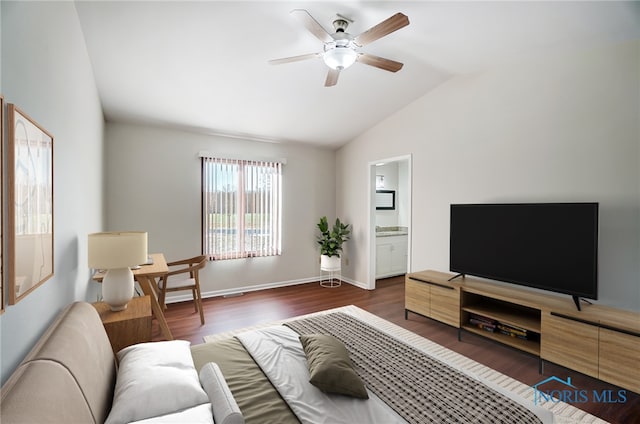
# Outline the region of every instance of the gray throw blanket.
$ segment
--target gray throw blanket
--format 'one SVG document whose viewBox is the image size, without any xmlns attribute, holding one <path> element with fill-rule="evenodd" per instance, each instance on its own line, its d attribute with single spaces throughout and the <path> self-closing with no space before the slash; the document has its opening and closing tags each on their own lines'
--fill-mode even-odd
<svg viewBox="0 0 640 424">
<path fill-rule="evenodd" d="M 452 367 L 402 342 L 347 314 L 337 312 L 330 314 L 292 321 L 285 324 L 299 334 L 311 334 L 315 333 L 330 334 L 342 341 L 348 350 L 357 372 L 369 389 L 373 391 L 409 423 L 493 423 L 526 424 L 541 423 L 540 419 L 532 412 L 523 406 Z"/>
</svg>

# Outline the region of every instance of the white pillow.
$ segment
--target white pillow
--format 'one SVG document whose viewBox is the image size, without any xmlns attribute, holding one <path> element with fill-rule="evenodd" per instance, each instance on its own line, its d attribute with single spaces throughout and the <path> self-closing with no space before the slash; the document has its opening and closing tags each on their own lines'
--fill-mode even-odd
<svg viewBox="0 0 640 424">
<path fill-rule="evenodd" d="M 132 423 L 130 424 L 155 424 L 166 423 L 214 424 L 210 403 L 206 403 L 198 406 L 187 409 L 186 410 L 174 413 L 146 419 Z"/>
<path fill-rule="evenodd" d="M 204 365 L 200 372 L 200 381 L 207 393 L 211 404 L 214 419 L 216 424 L 244 424 L 245 422 L 241 412 L 228 386 L 220 369 L 217 364 L 211 362 Z"/>
<path fill-rule="evenodd" d="M 188 341 L 172 341 L 143 343 L 127 347 L 118 352 L 119 366 L 112 408 L 106 422 L 108 424 L 126 423 L 176 412 L 208 402 L 208 396 L 200 385 L 191 354 Z"/>
</svg>

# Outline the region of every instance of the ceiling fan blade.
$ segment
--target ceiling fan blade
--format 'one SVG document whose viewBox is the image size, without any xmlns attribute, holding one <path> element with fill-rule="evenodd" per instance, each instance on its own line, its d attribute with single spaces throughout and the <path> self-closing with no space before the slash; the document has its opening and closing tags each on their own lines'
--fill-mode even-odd
<svg viewBox="0 0 640 424">
<path fill-rule="evenodd" d="M 339 70 L 329 69 L 325 83 L 325 87 L 335 86 L 337 84 L 340 71 Z"/>
<path fill-rule="evenodd" d="M 357 60 L 358 62 L 392 72 L 397 72 L 403 67 L 403 63 L 398 62 L 388 59 L 368 54 L 362 53 L 358 55 Z"/>
<path fill-rule="evenodd" d="M 289 13 L 297 17 L 310 32 L 319 39 L 324 42 L 329 42 L 334 41 L 333 37 L 304 9 L 294 9 Z"/>
<path fill-rule="evenodd" d="M 269 60 L 268 63 L 274 65 L 287 63 L 305 60 L 313 58 L 320 57 L 321 53 L 308 53 L 310 54 L 305 54 L 296 56 L 277 59 Z"/>
<path fill-rule="evenodd" d="M 383 37 L 408 25 L 409 25 L 409 20 L 407 16 L 402 13 L 398 13 L 372 27 L 366 31 L 354 38 L 354 42 L 361 47 L 366 45 Z"/>
</svg>

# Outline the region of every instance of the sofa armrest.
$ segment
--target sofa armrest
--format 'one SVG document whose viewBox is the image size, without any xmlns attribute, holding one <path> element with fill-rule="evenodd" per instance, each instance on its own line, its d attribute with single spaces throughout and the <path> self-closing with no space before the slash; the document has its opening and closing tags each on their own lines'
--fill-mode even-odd
<svg viewBox="0 0 640 424">
<path fill-rule="evenodd" d="M 116 369 L 115 359 L 109 340 L 96 310 L 91 304 L 84 302 L 75 302 L 65 309 L 50 326 L 45 333 L 2 388 L 0 419 L 1 423 L 26 422 L 50 423 L 59 422 L 87 422 L 102 423 L 108 415 L 111 405 L 115 383 Z"/>
</svg>

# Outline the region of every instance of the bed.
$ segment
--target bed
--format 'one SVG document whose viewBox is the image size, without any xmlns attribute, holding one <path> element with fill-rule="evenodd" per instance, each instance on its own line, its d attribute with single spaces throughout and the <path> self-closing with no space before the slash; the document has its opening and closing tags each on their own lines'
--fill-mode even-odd
<svg viewBox="0 0 640 424">
<path fill-rule="evenodd" d="M 312 417 L 283 400 L 290 397 L 294 402 L 301 392 L 318 392 L 308 381 L 308 374 L 294 384 L 306 385 L 291 395 L 283 395 L 286 389 L 273 387 L 277 379 L 287 382 L 296 376 L 277 376 L 277 370 L 264 371 L 270 362 L 289 364 L 285 368 L 293 368 L 292 359 L 268 352 L 292 348 L 278 338 L 278 333 L 284 333 L 284 339 L 313 334 L 328 334 L 340 340 L 347 349 L 355 371 L 365 384 L 371 399 L 380 400 L 392 409 L 392 414 L 377 422 L 455 422 L 600 423 L 605 422 L 563 402 L 534 405 L 534 389 L 354 306 L 349 306 L 228 333 L 206 337 L 204 344 L 191 347 L 196 369 L 210 362 L 217 363 L 247 423 L 279 422 L 286 423 L 308 422 L 355 423 L 350 412 L 321 417 L 334 409 L 335 403 L 323 403 L 312 397 L 299 403 L 311 403 L 321 410 L 319 415 Z M 339 406 L 349 409 L 362 400 L 343 395 L 325 394 L 325 396 L 343 401 Z M 250 345 L 267 345 L 266 352 L 260 353 Z M 305 360 L 304 351 L 297 347 L 298 363 Z M 376 422 L 375 418 L 365 422 Z"/>
<path fill-rule="evenodd" d="M 174 422 L 230 424 L 299 423 L 414 423 L 418 422 L 599 423 L 603 421 L 563 402 L 549 402 L 541 406 L 533 405 L 533 392 L 531 388 L 358 308 L 350 306 L 208 337 L 203 344 L 191 346 L 187 341 L 155 342 L 130 346 L 117 353 L 118 367 L 102 324 L 94 308 L 89 303 L 77 302 L 65 309 L 45 333 L 2 388 L 0 419 L 3 423 L 113 423 L 138 422 L 144 424 Z"/>
</svg>

